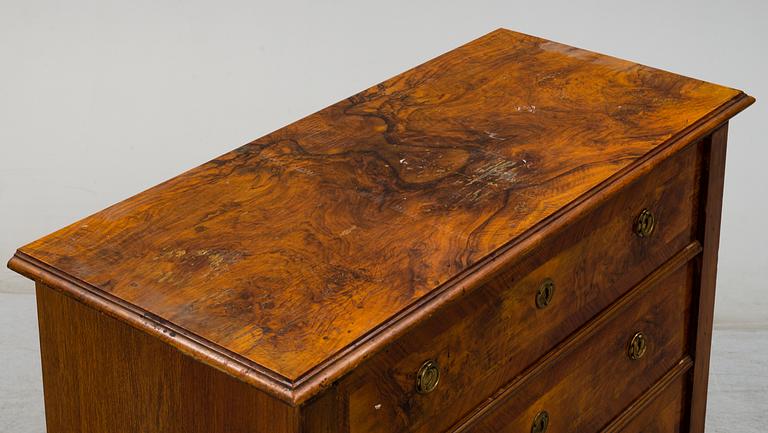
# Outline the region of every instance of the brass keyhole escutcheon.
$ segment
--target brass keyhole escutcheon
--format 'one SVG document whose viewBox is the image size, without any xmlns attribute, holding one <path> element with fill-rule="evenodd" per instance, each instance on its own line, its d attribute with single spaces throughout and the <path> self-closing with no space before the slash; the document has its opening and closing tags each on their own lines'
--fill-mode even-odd
<svg viewBox="0 0 768 433">
<path fill-rule="evenodd" d="M 656 220 L 654 215 L 647 209 L 643 209 L 637 217 L 635 221 L 634 227 L 634 231 L 637 236 L 641 238 L 645 238 L 650 236 L 653 232 L 656 224 Z"/>
<path fill-rule="evenodd" d="M 547 411 L 541 411 L 534 417 L 531 429 L 531 433 L 543 433 L 547 430 L 549 422 L 549 415 Z"/>
<path fill-rule="evenodd" d="M 542 309 L 547 307 L 551 302 L 554 295 L 555 288 L 555 284 L 552 279 L 546 278 L 540 285 L 537 290 L 536 297 L 536 304 L 537 308 Z"/>
<path fill-rule="evenodd" d="M 440 372 L 438 363 L 433 360 L 428 360 L 423 363 L 417 373 L 416 384 L 418 393 L 423 394 L 427 394 L 433 391 L 438 385 L 440 377 Z"/>
<path fill-rule="evenodd" d="M 628 354 L 629 358 L 633 360 L 637 360 L 643 357 L 647 350 L 647 339 L 645 335 L 641 332 L 637 332 L 631 339 L 628 346 Z"/>
</svg>

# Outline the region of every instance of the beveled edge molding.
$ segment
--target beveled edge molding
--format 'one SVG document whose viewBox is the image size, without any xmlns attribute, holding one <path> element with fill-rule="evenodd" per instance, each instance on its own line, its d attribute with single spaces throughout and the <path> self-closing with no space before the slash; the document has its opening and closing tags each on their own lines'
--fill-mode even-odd
<svg viewBox="0 0 768 433">
<path fill-rule="evenodd" d="M 271 370 L 189 331 L 59 270 L 18 250 L 6 265 L 11 269 L 29 278 L 66 294 L 83 303 L 156 337 L 192 357 L 294 406 L 300 405 L 330 386 L 338 379 L 447 304 L 460 298 L 489 280 L 512 261 L 536 248 L 544 238 L 565 228 L 570 219 L 584 214 L 622 188 L 647 173 L 668 157 L 698 140 L 756 101 L 753 97 L 741 92 L 733 98 L 657 146 L 647 154 L 641 157 L 495 251 L 467 268 L 328 358 L 293 381 Z"/>
<path fill-rule="evenodd" d="M 693 241 L 637 284 L 628 292 L 584 325 L 570 337 L 559 344 L 511 381 L 505 385 L 488 398 L 486 403 L 476 408 L 448 430 L 454 433 L 462 433 L 492 412 L 523 387 L 534 380 L 548 368 L 581 347 L 602 327 L 607 323 L 619 317 L 620 313 L 631 304 L 643 296 L 658 283 L 689 262 L 702 252 L 702 245 L 697 241 Z"/>
<path fill-rule="evenodd" d="M 604 433 L 616 433 L 620 432 L 647 407 L 657 399 L 664 391 L 693 367 L 694 363 L 691 357 L 687 355 L 673 367 L 658 381 L 653 385 L 637 399 L 630 404 L 623 412 L 608 424 L 601 432 Z"/>
</svg>

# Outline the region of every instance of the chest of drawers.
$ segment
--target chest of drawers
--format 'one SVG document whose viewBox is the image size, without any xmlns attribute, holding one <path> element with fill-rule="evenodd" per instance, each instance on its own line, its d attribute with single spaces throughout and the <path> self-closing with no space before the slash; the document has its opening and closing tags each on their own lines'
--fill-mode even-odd
<svg viewBox="0 0 768 433">
<path fill-rule="evenodd" d="M 503 29 L 493 32 L 19 249 L 8 266 L 36 281 L 48 432 L 211 433 L 580 432 L 703 432 L 728 119 L 755 101 L 742 92 Z"/>
</svg>

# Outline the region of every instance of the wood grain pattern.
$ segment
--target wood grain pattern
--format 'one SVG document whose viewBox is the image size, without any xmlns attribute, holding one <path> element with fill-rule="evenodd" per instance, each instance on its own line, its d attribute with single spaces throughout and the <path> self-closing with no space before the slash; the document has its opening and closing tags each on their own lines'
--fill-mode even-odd
<svg viewBox="0 0 768 433">
<path fill-rule="evenodd" d="M 348 418 L 348 401 L 338 391 L 338 387 L 334 386 L 327 389 L 319 396 L 304 403 L 300 408 L 301 418 L 302 433 L 349 433 L 350 428 L 347 422 Z"/>
<path fill-rule="evenodd" d="M 464 276 L 490 274 L 513 244 L 539 235 L 618 180 L 627 182 L 651 167 L 663 152 L 689 143 L 754 101 L 741 92 L 510 31 L 498 30 L 275 132 L 20 249 L 9 266 L 83 300 L 293 404 L 299 404 L 342 376 L 416 321 L 428 317 L 429 308 L 419 308 L 418 317 L 408 308 L 454 289 Z"/>
<path fill-rule="evenodd" d="M 117 432 L 167 433 L 298 433 L 299 419 L 298 410 L 232 377 L 194 360 L 143 332 L 85 306 L 65 295 L 43 285 L 37 285 L 37 295 L 47 429 L 48 433 L 94 433 Z"/>
<path fill-rule="evenodd" d="M 342 392 L 349 395 L 350 431 L 354 433 L 430 432 L 443 431 L 456 421 L 444 413 L 462 416 L 571 334 L 694 240 L 697 221 L 701 160 L 701 143 L 696 143 L 666 161 L 639 181 L 629 185 L 591 213 L 574 220 L 564 231 L 550 237 L 532 254 L 511 265 L 483 287 L 444 309 L 383 350 L 341 381 Z M 435 392 L 423 396 L 415 391 L 413 374 L 426 359 L 436 359 L 441 367 L 441 384 Z M 651 209 L 659 220 L 652 237 L 641 239 L 631 231 L 635 216 L 644 208 Z M 542 310 L 537 309 L 534 300 L 537 285 L 545 278 L 551 278 L 557 285 L 552 305 Z M 683 253 L 686 261 L 699 252 L 698 246 Z"/>
<path fill-rule="evenodd" d="M 662 281 L 643 297 L 637 299 L 602 327 L 574 352 L 515 386 L 489 411 L 477 421 L 461 429 L 462 432 L 483 433 L 498 433 L 530 431 L 532 420 L 539 411 L 546 410 L 550 415 L 548 433 L 578 432 L 584 433 L 601 431 L 613 418 L 660 379 L 674 366 L 685 357 L 688 349 L 688 335 L 693 266 L 684 267 Z M 646 355 L 637 361 L 630 360 L 626 354 L 628 340 L 639 330 L 648 336 L 649 345 Z"/>
</svg>

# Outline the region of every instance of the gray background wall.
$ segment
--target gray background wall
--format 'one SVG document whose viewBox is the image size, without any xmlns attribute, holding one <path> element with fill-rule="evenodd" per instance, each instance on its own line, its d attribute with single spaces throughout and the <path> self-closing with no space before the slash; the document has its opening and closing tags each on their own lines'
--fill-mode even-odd
<svg viewBox="0 0 768 433">
<path fill-rule="evenodd" d="M 727 170 L 716 317 L 715 370 L 744 379 L 712 400 L 726 404 L 751 393 L 749 405 L 740 407 L 747 417 L 768 409 L 759 399 L 768 399 L 765 385 L 768 323 L 768 252 L 766 147 L 763 142 L 768 75 L 767 49 L 768 2 L 757 1 L 484 1 L 304 1 L 259 2 L 145 1 L 0 1 L 0 258 L 7 261 L 15 248 L 288 123 L 501 26 L 749 91 L 759 102 L 732 122 Z M 0 432 L 43 432 L 42 400 L 32 283 L 3 268 L 0 272 Z M 731 431 L 724 423 L 736 413 L 714 407 L 709 431 Z M 722 382 L 713 380 L 714 392 Z"/>
</svg>

